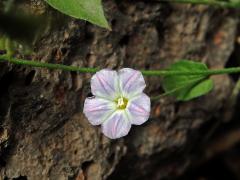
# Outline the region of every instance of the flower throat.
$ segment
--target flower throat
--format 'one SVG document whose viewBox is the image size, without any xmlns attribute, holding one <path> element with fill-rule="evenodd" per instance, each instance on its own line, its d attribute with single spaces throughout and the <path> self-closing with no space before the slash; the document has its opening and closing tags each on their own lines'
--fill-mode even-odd
<svg viewBox="0 0 240 180">
<path fill-rule="evenodd" d="M 127 99 L 123 97 L 120 97 L 115 100 L 115 101 L 117 105 L 118 110 L 119 109 L 123 109 L 122 110 L 126 108 L 128 103 L 128 99 Z"/>
</svg>

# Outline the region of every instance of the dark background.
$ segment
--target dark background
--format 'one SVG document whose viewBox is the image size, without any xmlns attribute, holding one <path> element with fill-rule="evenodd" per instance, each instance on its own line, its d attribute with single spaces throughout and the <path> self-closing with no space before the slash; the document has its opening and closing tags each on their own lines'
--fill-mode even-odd
<svg viewBox="0 0 240 180">
<path fill-rule="evenodd" d="M 187 102 L 178 102 L 171 96 L 165 97 L 153 102 L 151 116 L 148 122 L 141 126 L 134 126 L 127 137 L 112 141 L 102 135 L 100 127 L 94 127 L 89 124 L 82 112 L 84 99 L 90 92 L 89 82 L 91 75 L 41 69 L 15 65 L 0 62 L 0 179 L 57 180 L 73 179 L 80 180 L 104 179 L 115 180 L 120 179 L 163 180 L 167 179 L 188 180 L 235 180 L 240 179 L 240 146 L 239 95 L 236 85 L 239 75 L 228 75 L 212 76 L 215 86 L 213 91 L 206 95 Z M 19 22 L 34 18 L 34 28 L 30 31 L 31 23 L 14 25 L 14 21 L 0 21 L 0 28 L 1 34 L 0 39 L 10 37 L 13 52 L 15 57 L 69 65 L 118 69 L 124 67 L 129 67 L 137 69 L 163 69 L 180 59 L 189 59 L 206 63 L 209 68 L 219 68 L 239 66 L 240 62 L 239 52 L 240 52 L 239 10 L 212 6 L 168 3 L 163 3 L 156 0 L 107 0 L 103 1 L 107 19 L 112 27 L 112 32 L 83 21 L 74 19 L 61 14 L 48 6 L 44 1 L 30 0 L 19 0 L 14 2 L 11 17 L 17 17 Z M 162 84 L 162 79 L 158 77 L 146 77 L 147 86 L 146 91 L 148 95 L 153 96 L 163 93 Z M 3 14 L 4 1 L 0 1 L 0 8 Z M 10 32 L 5 28 L 8 24 L 12 31 Z M 16 12 L 26 15 L 20 17 Z M 6 48 L 2 48 L 1 53 L 5 52 Z M 7 20 L 10 16 L 4 16 Z"/>
</svg>

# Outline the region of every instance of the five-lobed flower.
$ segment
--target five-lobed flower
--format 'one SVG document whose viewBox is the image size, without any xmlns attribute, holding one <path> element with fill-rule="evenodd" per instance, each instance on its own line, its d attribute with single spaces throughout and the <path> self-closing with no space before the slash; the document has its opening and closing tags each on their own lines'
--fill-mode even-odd
<svg viewBox="0 0 240 180">
<path fill-rule="evenodd" d="M 93 98 L 86 98 L 84 105 L 84 113 L 89 121 L 93 125 L 102 125 L 102 131 L 108 138 L 114 139 L 122 137 L 127 135 L 130 130 L 132 124 L 136 125 L 140 125 L 147 121 L 149 117 L 150 111 L 150 99 L 143 91 L 146 85 L 143 76 L 140 71 L 135 70 L 128 68 L 123 68 L 117 72 L 113 70 L 105 69 L 99 71 L 92 77 L 91 82 L 91 89 L 94 96 Z"/>
</svg>

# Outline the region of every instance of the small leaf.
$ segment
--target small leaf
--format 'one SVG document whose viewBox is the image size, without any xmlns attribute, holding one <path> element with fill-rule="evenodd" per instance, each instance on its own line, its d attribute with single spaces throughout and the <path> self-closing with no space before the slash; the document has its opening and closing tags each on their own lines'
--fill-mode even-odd
<svg viewBox="0 0 240 180">
<path fill-rule="evenodd" d="M 63 13 L 75 18 L 81 19 L 85 20 L 102 27 L 110 29 L 110 28 L 104 14 L 102 6 L 101 0 L 45 0 L 49 5 Z"/>
<path fill-rule="evenodd" d="M 213 87 L 213 82 L 208 76 L 204 75 L 166 75 L 164 78 L 163 83 L 163 87 L 166 93 L 174 96 L 179 100 L 186 101 L 203 95 L 208 93 Z M 208 70 L 207 66 L 205 64 L 201 63 L 183 60 L 177 62 L 170 67 L 169 70 L 176 71 L 189 72 L 200 71 L 204 71 Z"/>
</svg>

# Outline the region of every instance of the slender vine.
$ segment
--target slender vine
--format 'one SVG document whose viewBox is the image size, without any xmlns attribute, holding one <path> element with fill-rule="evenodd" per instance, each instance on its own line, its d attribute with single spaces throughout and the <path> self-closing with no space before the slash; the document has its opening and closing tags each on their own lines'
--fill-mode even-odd
<svg viewBox="0 0 240 180">
<path fill-rule="evenodd" d="M 66 71 L 73 71 L 81 73 L 94 73 L 100 70 L 99 68 L 93 68 L 83 67 L 71 66 L 60 64 L 55 64 L 42 62 L 30 60 L 21 59 L 10 57 L 6 55 L 0 55 L 0 62 L 8 62 L 13 64 L 29 66 L 34 67 L 45 68 L 52 69 L 56 69 Z M 183 71 L 163 70 L 141 70 L 142 74 L 146 76 L 156 76 L 175 75 L 212 75 L 227 74 L 240 73 L 240 67 L 231 67 L 233 68 L 215 69 L 208 70 L 194 71 Z"/>
<path fill-rule="evenodd" d="M 169 2 L 185 4 L 185 3 L 196 4 L 201 4 L 206 5 L 217 6 L 227 8 L 240 8 L 240 1 L 231 1 L 215 0 L 157 0 L 160 2 Z"/>
</svg>

